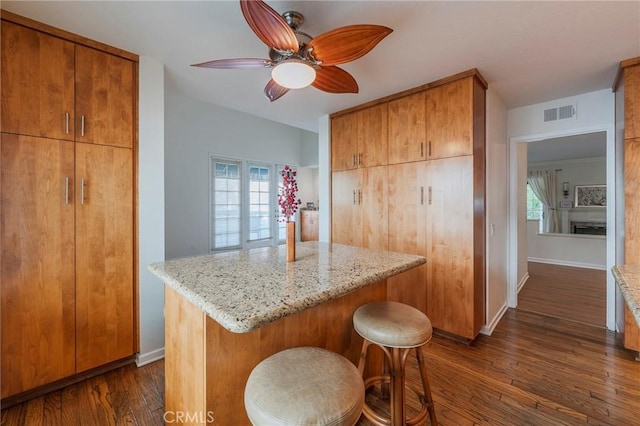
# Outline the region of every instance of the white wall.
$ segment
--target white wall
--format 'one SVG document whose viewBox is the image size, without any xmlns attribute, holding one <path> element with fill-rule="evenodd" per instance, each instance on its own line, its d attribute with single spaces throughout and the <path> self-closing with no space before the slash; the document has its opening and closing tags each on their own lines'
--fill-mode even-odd
<svg viewBox="0 0 640 426">
<path fill-rule="evenodd" d="M 331 168 L 330 129 L 330 119 L 328 115 L 320 117 L 318 126 L 319 130 L 318 136 L 319 154 L 319 173 L 318 177 L 319 185 L 319 192 L 318 196 L 320 205 L 319 220 L 319 241 L 326 242 L 331 242 L 331 177 L 330 172 Z"/>
<path fill-rule="evenodd" d="M 593 157 L 589 158 L 584 158 L 567 160 L 544 162 L 528 163 L 528 171 L 539 170 L 557 170 L 556 187 L 556 198 L 559 202 L 565 200 L 574 202 L 574 187 L 577 185 L 592 185 L 605 184 L 606 180 L 606 157 Z M 571 212 L 592 212 L 606 215 L 606 208 L 594 207 L 596 208 L 583 208 L 572 209 Z M 569 229 L 562 228 L 560 211 L 558 209 L 558 224 L 561 229 L 557 232 L 569 233 Z M 568 182 L 569 193 L 566 199 L 563 195 L 563 182 Z M 601 220 L 606 222 L 606 217 Z"/>
<path fill-rule="evenodd" d="M 516 160 L 517 170 L 515 193 L 511 192 L 517 204 L 516 214 L 517 220 L 516 230 L 514 234 L 517 250 L 512 251 L 511 254 L 516 256 L 516 276 L 515 283 L 520 289 L 528 277 L 528 269 L 527 260 L 528 256 L 527 235 L 526 204 L 527 165 L 527 149 L 526 144 L 521 144 L 517 146 Z M 518 190 L 521 188 L 526 188 L 523 190 Z"/>
<path fill-rule="evenodd" d="M 308 202 L 313 202 L 316 206 L 318 202 L 318 167 L 299 167 L 297 170 L 298 185 L 299 187 L 298 196 L 302 202 L 302 207 L 305 208 Z"/>
<path fill-rule="evenodd" d="M 299 165 L 302 167 L 318 167 L 319 163 L 318 136 L 319 134 L 311 132 L 302 130 L 302 141 L 301 160 Z"/>
<path fill-rule="evenodd" d="M 528 260 L 530 261 L 560 265 L 604 270 L 606 267 L 606 240 L 605 236 L 587 235 L 563 234 L 539 234 L 539 222 L 536 220 L 527 220 L 527 236 Z"/>
<path fill-rule="evenodd" d="M 490 335 L 507 308 L 507 291 L 508 225 L 508 148 L 507 125 L 507 110 L 502 101 L 490 86 L 486 93 L 486 231 L 486 267 L 487 271 L 486 296 L 486 325 L 481 332 Z"/>
<path fill-rule="evenodd" d="M 166 258 L 209 253 L 209 159 L 212 154 L 293 165 L 300 165 L 303 135 L 308 132 L 239 112 L 188 98 L 167 87 L 165 93 L 165 156 L 167 160 L 165 166 L 166 227 Z"/>
<path fill-rule="evenodd" d="M 153 59 L 143 56 L 139 57 L 139 137 L 138 160 L 138 233 L 139 259 L 138 272 L 139 290 L 139 318 L 140 352 L 136 361 L 139 366 L 164 357 L 164 318 L 163 313 L 164 301 L 163 282 L 147 270 L 147 266 L 151 263 L 164 260 L 165 251 L 164 178 L 164 71 L 163 64 Z"/>
<path fill-rule="evenodd" d="M 518 193 L 523 191 L 526 186 L 518 186 L 518 170 L 526 166 L 526 162 L 522 165 L 516 155 L 519 144 L 556 137 L 603 131 L 606 131 L 607 157 L 607 196 L 608 202 L 607 217 L 608 231 L 607 240 L 607 327 L 613 330 L 615 310 L 615 282 L 610 271 L 615 261 L 615 202 L 616 198 L 615 179 L 614 96 L 610 89 L 602 90 L 508 110 L 508 132 L 510 140 L 510 180 L 512 187 L 510 191 L 512 198 L 510 205 L 510 232 L 519 233 L 517 225 L 518 219 L 513 216 L 519 214 L 517 207 Z M 561 120 L 544 123 L 542 112 L 546 109 L 576 103 L 577 113 L 574 119 Z M 522 247 L 517 244 L 517 237 L 510 239 L 510 250 L 515 254 L 510 260 L 511 271 L 517 271 L 517 264 L 526 256 L 522 251 Z M 516 290 L 518 282 L 516 273 L 511 273 L 509 285 L 509 305 L 515 307 L 517 303 Z"/>
</svg>

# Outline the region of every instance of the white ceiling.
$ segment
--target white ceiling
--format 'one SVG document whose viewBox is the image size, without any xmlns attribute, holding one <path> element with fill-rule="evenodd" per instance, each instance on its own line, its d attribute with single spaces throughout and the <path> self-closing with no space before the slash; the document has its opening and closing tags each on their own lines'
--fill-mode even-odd
<svg viewBox="0 0 640 426">
<path fill-rule="evenodd" d="M 553 2 L 533 1 L 409 1 L 267 1 L 276 11 L 296 10 L 304 14 L 306 21 L 301 30 L 314 36 L 340 26 L 365 23 L 387 25 L 395 30 L 366 56 L 343 66 L 359 82 L 360 94 L 327 94 L 311 87 L 291 92 L 272 104 L 263 96 L 262 89 L 270 78 L 268 69 L 234 70 L 199 69 L 188 65 L 209 60 L 238 57 L 267 57 L 267 49 L 248 27 L 242 16 L 238 1 L 171 2 L 127 1 L 96 2 L 80 1 L 56 1 L 36 2 L 3 0 L 2 8 L 141 55 L 154 58 L 165 64 L 167 82 L 175 89 L 191 97 L 311 131 L 317 131 L 318 117 L 472 68 L 478 69 L 508 108 L 517 107 L 611 87 L 619 61 L 640 55 L 640 1 L 557 1 Z"/>
<path fill-rule="evenodd" d="M 606 156 L 606 132 L 595 132 L 585 134 L 563 137 L 546 139 L 539 141 L 531 142 L 527 144 L 527 163 L 533 163 L 566 160 Z"/>
</svg>

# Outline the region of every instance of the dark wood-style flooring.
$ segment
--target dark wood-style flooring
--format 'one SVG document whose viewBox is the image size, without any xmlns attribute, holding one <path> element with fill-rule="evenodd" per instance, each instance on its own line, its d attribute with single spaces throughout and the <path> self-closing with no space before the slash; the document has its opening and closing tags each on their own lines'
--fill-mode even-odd
<svg viewBox="0 0 640 426">
<path fill-rule="evenodd" d="M 633 361 L 631 354 L 623 349 L 616 334 L 605 329 L 519 310 L 509 310 L 491 336 L 479 336 L 470 346 L 435 335 L 425 348 L 432 391 L 440 425 L 640 425 L 640 363 Z M 132 365 L 2 411 L 2 425 L 162 425 L 163 362 L 159 361 L 139 369 Z M 408 382 L 416 387 L 419 382 L 414 357 L 409 360 Z M 214 424 L 234 426 L 233 419 L 216 419 Z M 380 404 L 372 394 L 369 399 L 375 406 Z M 370 425 L 366 419 L 361 419 L 358 425 Z M 413 396 L 410 406 L 417 406 Z"/>
<path fill-rule="evenodd" d="M 606 271 L 540 263 L 528 262 L 529 277 L 518 296 L 518 309 L 576 321 L 602 328 L 606 327 Z"/>
</svg>

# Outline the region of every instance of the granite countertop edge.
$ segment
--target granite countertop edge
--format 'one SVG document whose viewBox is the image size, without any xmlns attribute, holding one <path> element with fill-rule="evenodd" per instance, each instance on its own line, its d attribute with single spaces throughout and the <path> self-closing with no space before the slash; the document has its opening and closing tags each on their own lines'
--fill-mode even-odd
<svg viewBox="0 0 640 426">
<path fill-rule="evenodd" d="M 612 270 L 615 280 L 623 296 L 639 327 L 640 327 L 640 265 L 617 265 L 612 268 Z"/>
<path fill-rule="evenodd" d="M 247 333 L 283 318 L 295 314 L 323 303 L 340 297 L 371 284 L 378 282 L 426 263 L 426 258 L 419 256 L 388 252 L 404 257 L 404 261 L 395 263 L 382 271 L 360 271 L 348 279 L 322 292 L 311 294 L 301 299 L 273 306 L 255 315 L 250 315 L 240 318 L 237 314 L 221 308 L 216 304 L 217 300 L 209 300 L 206 294 L 194 290 L 190 285 L 185 285 L 163 269 L 164 262 L 156 263 L 149 265 L 148 269 L 165 283 L 227 330 L 236 333 Z"/>
</svg>

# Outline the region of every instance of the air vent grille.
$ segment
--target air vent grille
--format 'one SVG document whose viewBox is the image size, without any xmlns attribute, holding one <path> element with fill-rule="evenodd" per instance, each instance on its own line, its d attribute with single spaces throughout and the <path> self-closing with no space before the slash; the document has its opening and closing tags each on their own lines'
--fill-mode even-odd
<svg viewBox="0 0 640 426">
<path fill-rule="evenodd" d="M 544 122 L 548 122 L 560 120 L 571 119 L 575 117 L 576 113 L 576 109 L 575 105 L 567 105 L 565 106 L 557 107 L 555 108 L 545 109 L 543 115 Z"/>
</svg>

